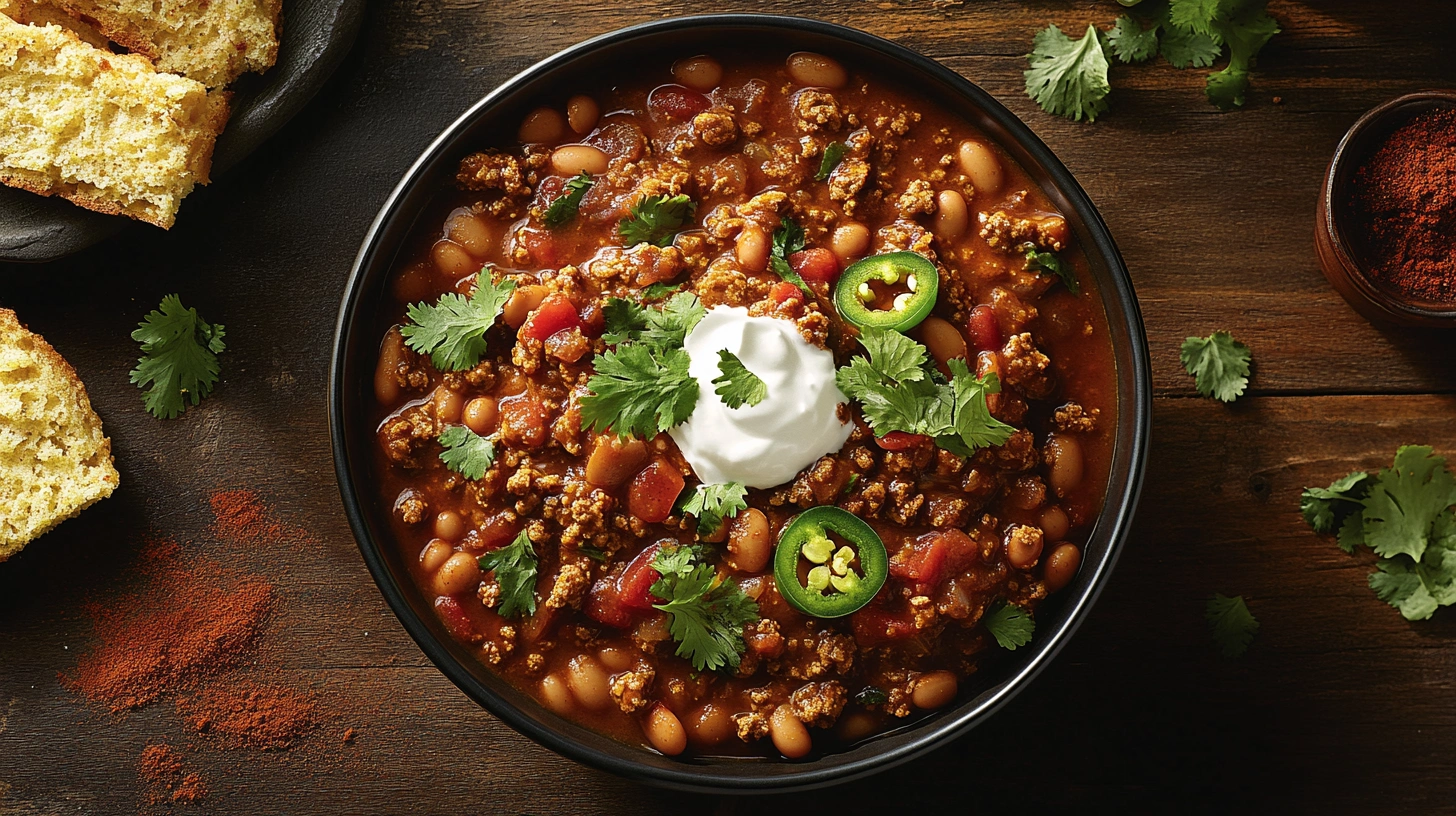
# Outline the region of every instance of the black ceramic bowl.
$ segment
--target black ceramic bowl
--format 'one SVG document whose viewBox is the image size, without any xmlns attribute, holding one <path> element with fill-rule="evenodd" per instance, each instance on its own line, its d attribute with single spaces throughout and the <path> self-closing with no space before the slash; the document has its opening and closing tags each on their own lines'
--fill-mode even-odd
<svg viewBox="0 0 1456 816">
<path fill-rule="evenodd" d="M 1143 325 L 1126 268 L 1098 211 L 1063 165 L 1025 125 L 987 93 L 950 70 L 901 46 L 856 30 L 807 19 L 759 15 L 724 14 L 661 20 L 613 32 L 572 47 L 525 70 L 472 106 L 427 148 L 390 195 L 365 237 L 343 296 L 332 362 L 330 404 L 332 441 L 343 503 L 363 555 L 386 600 L 427 655 L 464 692 L 514 728 L 567 757 L 628 777 L 679 789 L 720 792 L 805 789 L 863 776 L 905 762 L 966 732 L 1001 707 L 1050 661 L 1082 621 L 1109 575 L 1128 530 L 1141 483 L 1148 444 L 1150 381 Z M 866 74 L 900 81 L 965 117 L 1006 149 L 1027 171 L 1069 221 L 1087 255 L 1108 318 L 1117 367 L 1118 413 L 1112 468 L 1104 508 L 1085 549 L 1081 571 L 1072 585 L 1038 610 L 1037 638 L 996 667 L 983 669 L 964 685 L 956 705 L 850 749 L 805 761 L 669 758 L 605 737 L 555 715 L 487 669 L 446 634 L 423 595 L 416 590 L 390 537 L 387 506 L 375 499 L 371 449 L 375 438 L 368 411 L 378 347 L 377 316 L 396 257 L 429 199 L 452 178 L 459 158 L 474 150 L 511 139 L 521 118 L 545 93 L 608 64 L 709 52 L 729 39 L 783 51 L 810 50 L 828 54 Z"/>
</svg>

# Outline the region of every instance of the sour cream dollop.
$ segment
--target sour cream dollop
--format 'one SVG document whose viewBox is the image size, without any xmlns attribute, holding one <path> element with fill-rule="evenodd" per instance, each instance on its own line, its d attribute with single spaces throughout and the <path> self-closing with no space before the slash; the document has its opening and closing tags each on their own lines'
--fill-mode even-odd
<svg viewBox="0 0 1456 816">
<path fill-rule="evenodd" d="M 768 488 L 784 484 L 823 455 L 841 449 L 851 432 L 852 424 L 839 421 L 836 406 L 849 401 L 836 386 L 833 354 L 807 343 L 790 321 L 769 317 L 749 317 L 746 308 L 719 306 L 710 309 L 686 337 L 684 347 L 690 358 L 690 373 L 699 382 L 699 399 L 689 419 L 669 432 L 697 476 L 705 483 L 740 482 L 751 488 Z M 766 384 L 767 397 L 757 405 L 731 409 L 723 402 L 710 381 L 719 377 L 719 351 L 726 348 Z"/>
</svg>

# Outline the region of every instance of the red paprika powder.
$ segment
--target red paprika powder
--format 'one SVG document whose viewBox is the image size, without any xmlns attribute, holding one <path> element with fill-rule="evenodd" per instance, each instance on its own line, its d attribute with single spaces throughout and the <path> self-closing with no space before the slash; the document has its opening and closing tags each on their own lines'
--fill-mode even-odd
<svg viewBox="0 0 1456 816">
<path fill-rule="evenodd" d="M 1356 172 L 1352 195 L 1352 211 L 1356 216 L 1357 243 L 1363 248 L 1374 281 L 1408 299 L 1456 303 L 1456 109 L 1440 108 L 1418 113 L 1393 133 Z"/>
</svg>

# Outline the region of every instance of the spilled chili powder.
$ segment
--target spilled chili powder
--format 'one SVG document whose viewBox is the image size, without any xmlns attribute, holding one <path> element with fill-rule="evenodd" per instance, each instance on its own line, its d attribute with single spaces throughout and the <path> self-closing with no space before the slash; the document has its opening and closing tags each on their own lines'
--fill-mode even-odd
<svg viewBox="0 0 1456 816">
<path fill-rule="evenodd" d="M 289 748 L 317 725 L 318 706 L 312 695 L 280 687 L 255 685 L 249 681 L 218 688 L 209 688 L 196 695 L 179 699 L 177 709 L 187 727 L 200 733 L 219 737 L 226 746 L 273 750 Z"/>
<path fill-rule="evenodd" d="M 1375 281 L 1410 299 L 1456 303 L 1456 109 L 1446 108 L 1421 112 L 1395 131 L 1355 173 L 1351 205 L 1357 217 L 1357 241 L 1363 246 Z"/>
<path fill-rule="evenodd" d="M 143 797 L 147 804 L 156 805 L 171 802 L 194 804 L 203 801 L 209 792 L 201 776 L 189 770 L 182 755 L 165 743 L 155 743 L 147 746 L 142 752 L 138 767 L 138 774 L 143 786 Z"/>
</svg>

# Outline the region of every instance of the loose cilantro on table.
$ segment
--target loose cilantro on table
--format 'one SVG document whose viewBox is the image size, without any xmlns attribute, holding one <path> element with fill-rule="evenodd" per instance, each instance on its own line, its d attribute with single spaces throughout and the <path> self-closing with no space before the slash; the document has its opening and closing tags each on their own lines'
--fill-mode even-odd
<svg viewBox="0 0 1456 816">
<path fill-rule="evenodd" d="M 807 294 L 811 294 L 807 284 L 798 273 L 794 271 L 788 259 L 792 255 L 806 248 L 804 229 L 787 217 L 781 217 L 781 226 L 773 233 L 770 254 L 770 266 L 781 278 L 797 286 Z"/>
<path fill-rule="evenodd" d="M 699 485 L 691 496 L 682 506 L 682 512 L 692 515 L 697 519 L 697 531 L 700 536 L 707 536 L 719 529 L 725 518 L 730 517 L 747 508 L 746 499 L 746 487 L 738 481 L 720 484 L 707 484 Z"/>
<path fill-rule="evenodd" d="M 440 371 L 455 371 L 473 368 L 479 362 L 486 349 L 485 334 L 494 324 L 515 289 L 515 282 L 508 280 L 494 281 L 487 267 L 478 274 L 474 292 L 468 297 L 455 293 L 443 294 L 433 306 L 422 302 L 408 306 L 406 323 L 401 330 L 407 346 L 417 352 L 430 355 L 433 365 Z"/>
<path fill-rule="evenodd" d="M 611 298 L 604 307 L 605 331 L 603 339 L 617 347 L 594 358 L 595 372 L 586 384 L 590 393 L 581 399 L 582 424 L 592 429 L 649 438 L 687 420 L 700 394 L 697 380 L 689 374 L 690 357 L 682 347 L 686 335 L 707 312 L 693 293 L 681 292 L 668 299 L 660 308 L 648 308 L 620 298 Z"/>
<path fill-rule="evenodd" d="M 158 309 L 149 313 L 130 336 L 140 343 L 142 354 L 135 369 L 130 372 L 130 382 L 144 388 L 144 407 L 154 417 L 166 419 L 174 418 L 184 412 L 188 405 L 196 405 L 211 392 L 217 381 L 220 370 L 217 355 L 225 350 L 224 327 L 220 324 L 209 324 L 200 317 L 195 309 L 183 307 L 178 294 L 163 297 Z"/>
<path fill-rule="evenodd" d="M 511 544 L 478 557 L 478 566 L 483 571 L 493 571 L 501 590 L 499 612 L 504 617 L 528 616 L 535 613 L 537 606 L 535 594 L 538 565 L 537 557 L 527 533 L 523 530 L 515 538 Z"/>
<path fill-rule="evenodd" d="M 547 226 L 556 227 L 563 225 L 576 218 L 582 198 L 594 184 L 592 177 L 584 171 L 565 182 L 563 193 L 552 201 L 542 218 Z"/>
<path fill-rule="evenodd" d="M 982 623 L 1002 648 L 1012 651 L 1030 642 L 1035 630 L 1034 620 L 1022 609 L 1001 600 L 986 612 L 982 619 Z"/>
<path fill-rule="evenodd" d="M 1447 469 L 1444 457 L 1436 456 L 1429 446 L 1404 446 L 1397 450 L 1392 466 L 1373 476 L 1358 472 L 1347 475 L 1326 488 L 1307 488 L 1301 498 L 1301 511 L 1316 533 L 1338 529 L 1338 545 L 1352 554 L 1357 546 L 1367 546 L 1381 559 L 1367 581 L 1378 597 L 1395 607 L 1408 621 L 1430 618 L 1437 608 L 1456 602 L 1456 487 L 1456 480 Z"/>
<path fill-rule="evenodd" d="M 1266 12 L 1267 0 L 1119 0 L 1121 5 L 1132 8 L 1132 15 L 1121 15 L 1104 34 L 1091 26 L 1080 40 L 1073 41 L 1053 25 L 1037 34 L 1026 74 L 1026 92 L 1048 112 L 1075 120 L 1092 120 L 1107 107 L 1105 99 L 1110 90 L 1106 74 L 1109 56 L 1128 64 L 1146 62 L 1159 53 L 1175 68 L 1211 67 L 1227 48 L 1228 64 L 1208 77 L 1204 92 L 1211 103 L 1225 111 L 1244 104 L 1254 61 L 1259 51 L 1281 28 Z"/>
<path fill-rule="evenodd" d="M 836 384 L 845 395 L 859 402 L 867 421 L 879 437 L 894 430 L 933 437 L 938 446 L 966 457 L 977 449 L 1003 444 L 1017 429 L 991 416 L 986 397 L 1000 392 L 999 380 L 993 373 L 979 379 L 970 372 L 964 361 L 953 359 L 949 363 L 952 375 L 948 383 L 930 369 L 926 347 L 899 333 L 867 327 L 858 338 L 868 355 L 856 357 L 836 372 Z"/>
<path fill-rule="evenodd" d="M 1235 340 L 1227 331 L 1217 331 L 1205 338 L 1188 337 L 1181 346 L 1180 359 L 1190 376 L 1194 377 L 1199 394 L 1214 397 L 1224 402 L 1231 402 L 1244 393 L 1250 371 L 1251 354 L 1248 346 Z"/>
<path fill-rule="evenodd" d="M 495 445 L 488 439 L 477 434 L 464 425 L 454 425 L 439 433 L 438 440 L 443 447 L 440 458 L 447 468 L 472 480 L 480 480 L 495 459 Z"/>
<path fill-rule="evenodd" d="M 1027 57 L 1031 67 L 1024 72 L 1026 91 L 1045 111 L 1077 121 L 1085 119 L 1090 122 L 1107 109 L 1105 98 L 1111 90 L 1107 75 L 1108 65 L 1097 29 L 1089 25 L 1081 40 L 1072 40 L 1055 25 L 1051 25 L 1034 36 L 1033 50 Z"/>
<path fill-rule="evenodd" d="M 755 406 L 761 403 L 767 396 L 767 387 L 763 380 L 748 369 L 737 356 L 725 349 L 720 349 L 719 354 L 720 359 L 718 366 L 720 376 L 710 381 L 715 387 L 715 392 L 730 409 L 738 409 L 744 405 Z"/>
<path fill-rule="evenodd" d="M 685 549 L 661 549 L 652 564 L 662 577 L 651 586 L 651 594 L 665 602 L 653 606 L 669 615 L 669 631 L 678 645 L 675 654 L 690 661 L 697 671 L 737 668 L 745 649 L 743 627 L 759 618 L 758 605 L 743 593 L 737 582 L 730 578 L 719 578 L 712 564 L 692 563 L 692 553 L 684 555 Z"/>
<path fill-rule="evenodd" d="M 682 227 L 692 220 L 696 210 L 696 203 L 684 194 L 669 196 L 664 194 L 645 197 L 630 207 L 630 216 L 619 223 L 618 231 L 626 246 L 630 247 L 645 243 L 665 247 L 671 244 L 673 238 Z"/>
<path fill-rule="evenodd" d="M 1080 286 L 1074 272 L 1059 256 L 1051 252 L 1038 252 L 1034 248 L 1027 251 L 1026 256 L 1028 267 L 1048 272 L 1058 277 L 1071 293 L 1076 294 L 1080 293 Z"/>
<path fill-rule="evenodd" d="M 847 146 L 840 142 L 834 141 L 825 146 L 822 156 L 820 166 L 815 175 L 815 181 L 825 181 L 842 161 L 847 152 Z"/>
<path fill-rule="evenodd" d="M 1214 640 L 1223 656 L 1229 658 L 1239 657 L 1246 652 L 1259 628 L 1259 623 L 1248 609 L 1244 597 L 1216 594 L 1207 602 L 1205 613 Z"/>
</svg>

